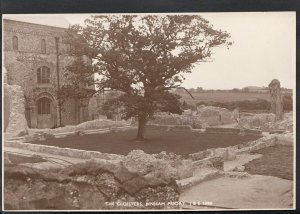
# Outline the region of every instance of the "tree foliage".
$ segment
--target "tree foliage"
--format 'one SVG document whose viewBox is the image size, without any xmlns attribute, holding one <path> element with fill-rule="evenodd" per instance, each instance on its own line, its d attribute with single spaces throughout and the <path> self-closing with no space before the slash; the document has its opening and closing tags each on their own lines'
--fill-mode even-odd
<svg viewBox="0 0 300 214">
<path fill-rule="evenodd" d="M 137 117 L 144 124 L 158 111 L 162 111 L 181 114 L 179 95 L 171 94 L 170 89 L 179 87 L 183 81 L 185 73 L 190 73 L 195 64 L 210 59 L 212 55 L 212 48 L 223 45 L 227 47 L 232 44 L 228 40 L 230 36 L 227 32 L 214 29 L 207 20 L 198 15 L 96 15 L 85 21 L 85 26 L 76 25 L 71 27 L 66 41 L 72 45 L 71 52 L 76 58 L 75 62 L 67 68 L 76 80 L 72 81 L 71 92 L 76 93 L 73 87 L 78 87 L 83 83 L 90 85 L 95 85 L 95 92 L 101 92 L 109 90 L 115 90 L 123 92 L 116 103 L 124 105 L 124 118 Z M 93 65 L 88 65 L 81 62 L 84 54 L 93 61 Z M 90 78 L 92 74 L 96 74 L 97 78 Z"/>
</svg>

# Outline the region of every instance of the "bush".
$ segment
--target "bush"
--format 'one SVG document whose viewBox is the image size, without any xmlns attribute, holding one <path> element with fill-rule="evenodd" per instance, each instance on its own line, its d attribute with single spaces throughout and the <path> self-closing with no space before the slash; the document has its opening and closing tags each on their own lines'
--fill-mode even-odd
<svg viewBox="0 0 300 214">
<path fill-rule="evenodd" d="M 211 101 L 207 102 L 203 101 L 197 103 L 196 105 L 198 106 L 203 105 L 208 106 L 212 106 L 224 108 L 231 110 L 236 109 L 234 108 L 239 108 L 242 110 L 270 110 L 271 106 L 271 102 L 263 99 L 257 99 L 255 100 L 233 101 L 231 102 L 219 102 Z M 292 111 L 293 109 L 293 103 L 292 96 L 284 95 L 282 98 L 283 105 L 283 109 L 286 111 Z"/>
<path fill-rule="evenodd" d="M 241 101 L 223 102 L 216 102 L 212 101 L 208 102 L 201 102 L 197 103 L 197 106 L 204 105 L 208 106 L 212 106 L 224 108 L 231 110 L 236 109 L 234 108 L 239 108 L 242 110 L 269 110 L 270 108 L 270 102 L 266 100 L 262 99 L 258 99 L 254 100 L 247 100 Z"/>
</svg>

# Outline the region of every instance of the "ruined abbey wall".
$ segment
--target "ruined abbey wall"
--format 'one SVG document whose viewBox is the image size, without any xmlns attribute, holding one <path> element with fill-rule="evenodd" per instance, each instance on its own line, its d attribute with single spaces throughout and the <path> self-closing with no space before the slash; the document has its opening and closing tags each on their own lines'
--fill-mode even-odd
<svg viewBox="0 0 300 214">
<path fill-rule="evenodd" d="M 58 47 L 59 60 L 58 61 L 60 85 L 64 85 L 67 81 L 64 76 L 66 66 L 72 61 L 72 57 L 68 55 L 68 46 L 62 42 L 67 29 L 42 25 L 9 20 L 4 20 L 4 36 L 3 41 L 4 61 L 4 65 L 7 71 L 7 80 L 8 84 L 21 86 L 24 92 L 26 103 L 26 116 L 29 127 L 34 128 L 43 128 L 40 126 L 48 126 L 50 128 L 58 125 L 58 112 L 56 96 L 57 92 L 57 58 L 56 37 L 59 38 Z M 69 100 L 64 104 L 62 114 L 62 125 L 77 124 L 89 119 L 83 115 L 89 115 L 84 112 L 87 108 L 81 109 L 77 106 L 75 100 Z M 44 96 L 51 100 L 51 117 L 45 119 L 45 122 L 37 113 L 37 100 Z M 37 69 L 45 66 L 50 69 L 50 83 L 38 83 Z M 13 45 L 13 38 L 17 37 L 17 50 Z M 45 49 L 41 48 L 43 40 L 45 43 Z"/>
</svg>

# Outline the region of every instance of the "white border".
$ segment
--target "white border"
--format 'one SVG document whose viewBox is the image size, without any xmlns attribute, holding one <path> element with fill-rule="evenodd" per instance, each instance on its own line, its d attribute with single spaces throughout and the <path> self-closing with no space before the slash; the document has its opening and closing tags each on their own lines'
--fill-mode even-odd
<svg viewBox="0 0 300 214">
<path fill-rule="evenodd" d="M 134 14 L 141 15 L 151 14 L 160 15 L 175 15 L 179 14 L 198 15 L 210 13 L 226 14 L 231 13 L 255 13 L 253 14 L 262 13 L 290 13 L 294 14 L 293 18 L 294 32 L 293 38 L 295 42 L 294 48 L 291 50 L 293 53 L 293 57 L 292 61 L 294 64 L 294 70 L 292 71 L 294 80 L 293 85 L 293 118 L 294 150 L 294 174 L 293 180 L 294 184 L 293 199 L 293 208 L 273 209 L 190 209 L 186 209 L 148 210 L 132 210 L 128 209 L 118 210 L 111 209 L 113 210 L 5 210 L 7 212 L 42 212 L 40 211 L 47 212 L 100 212 L 98 211 L 105 212 L 123 212 L 130 211 L 134 212 L 157 211 L 204 211 L 238 211 L 261 210 L 296 210 L 296 11 L 278 11 L 274 12 L 270 11 L 271 12 L 203 12 L 199 13 L 191 12 L 192 13 L 187 12 L 181 13 L 182 12 L 174 13 L 77 13 L 83 15 L 130 15 Z M 35 16 L 40 16 L 41 14 L 6 14 L 2 14 L 2 65 L 4 68 L 4 27 L 3 23 L 6 18 L 6 15 L 22 16 L 26 15 Z M 4 211 L 4 133 L 2 130 L 2 210 Z M 4 118 L 3 104 L 4 98 L 4 90 L 3 77 L 2 80 L 2 118 Z M 56 13 L 54 14 L 43 14 L 41 15 L 63 15 L 65 14 L 70 15 L 74 13 Z M 2 119 L 2 126 L 4 129 L 4 119 Z"/>
</svg>

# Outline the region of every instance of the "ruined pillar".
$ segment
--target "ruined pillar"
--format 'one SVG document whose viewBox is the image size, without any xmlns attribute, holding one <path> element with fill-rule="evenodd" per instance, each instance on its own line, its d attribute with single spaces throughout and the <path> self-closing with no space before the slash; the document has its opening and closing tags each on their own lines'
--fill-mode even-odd
<svg viewBox="0 0 300 214">
<path fill-rule="evenodd" d="M 27 133 L 28 127 L 27 122 L 25 116 L 25 100 L 23 91 L 21 87 L 22 86 L 14 85 L 9 85 L 5 84 L 5 89 L 8 93 L 9 101 L 9 118 L 7 122 L 6 121 L 6 126 L 5 133 L 7 137 L 13 137 L 23 135 Z M 7 98 L 6 103 L 8 100 Z"/>
<path fill-rule="evenodd" d="M 25 116 L 25 98 L 24 93 L 21 87 L 22 86 L 15 85 L 11 85 L 7 84 L 7 75 L 8 75 L 6 70 L 5 67 L 2 67 L 3 80 L 4 84 L 4 131 L 6 136 L 9 137 L 13 137 L 26 134 L 28 130 L 28 127 L 27 122 Z"/>
<path fill-rule="evenodd" d="M 279 80 L 275 79 L 273 79 L 269 85 L 269 89 L 271 100 L 271 112 L 275 114 L 275 120 L 281 120 L 283 117 L 283 106 L 281 94 L 280 88 L 280 84 Z"/>
</svg>

